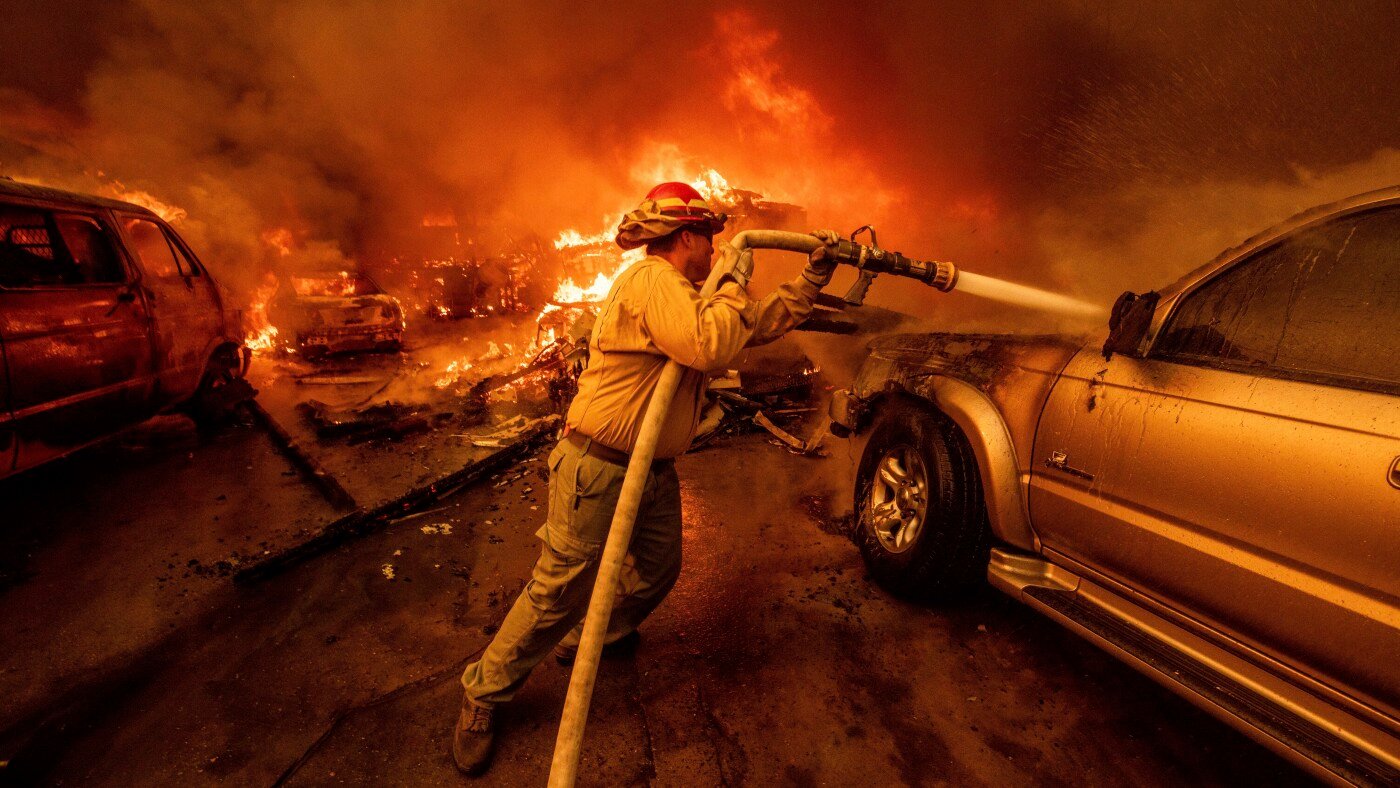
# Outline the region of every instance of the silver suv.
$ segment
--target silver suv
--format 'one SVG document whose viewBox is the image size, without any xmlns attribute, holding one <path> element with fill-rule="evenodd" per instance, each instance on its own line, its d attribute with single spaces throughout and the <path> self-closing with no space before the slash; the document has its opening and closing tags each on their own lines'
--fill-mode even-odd
<svg viewBox="0 0 1400 788">
<path fill-rule="evenodd" d="M 1102 334 L 1086 344 L 1055 337 L 940 334 L 896 335 L 875 342 L 854 386 L 833 401 L 834 428 L 866 437 L 855 490 L 859 546 L 875 578 L 897 593 L 928 598 L 948 595 L 988 577 L 994 586 L 1058 621 L 1324 779 L 1345 784 L 1400 784 L 1400 188 L 1389 188 L 1307 212 L 1232 249 L 1158 293 L 1123 294 Z"/>
</svg>

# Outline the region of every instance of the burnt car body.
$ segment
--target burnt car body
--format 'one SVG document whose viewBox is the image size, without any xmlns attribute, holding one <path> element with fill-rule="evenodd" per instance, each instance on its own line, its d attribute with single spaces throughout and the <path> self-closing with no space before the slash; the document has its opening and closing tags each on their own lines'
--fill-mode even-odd
<svg viewBox="0 0 1400 788">
<path fill-rule="evenodd" d="M 396 352 L 401 349 L 405 327 L 403 311 L 397 299 L 383 291 L 376 283 L 363 273 L 340 271 L 325 271 L 286 276 L 281 282 L 269 305 L 269 318 L 283 336 L 288 336 L 298 350 L 309 356 L 345 352 L 370 350 Z"/>
<path fill-rule="evenodd" d="M 1059 337 L 935 334 L 890 336 L 874 343 L 854 386 L 833 400 L 834 430 L 860 434 L 866 442 L 856 474 L 857 541 L 875 577 L 896 592 L 933 599 L 989 578 L 991 584 L 1066 626 L 1325 780 L 1342 784 L 1400 784 L 1400 355 L 1400 187 L 1318 208 L 1250 239 L 1157 293 L 1121 298 L 1110 329 L 1084 343 Z"/>
<path fill-rule="evenodd" d="M 194 253 L 171 227 L 150 210 L 128 203 L 0 180 L 0 478 L 79 449 L 162 410 L 192 402 L 247 367 L 236 315 L 226 313 L 220 291 Z"/>
</svg>

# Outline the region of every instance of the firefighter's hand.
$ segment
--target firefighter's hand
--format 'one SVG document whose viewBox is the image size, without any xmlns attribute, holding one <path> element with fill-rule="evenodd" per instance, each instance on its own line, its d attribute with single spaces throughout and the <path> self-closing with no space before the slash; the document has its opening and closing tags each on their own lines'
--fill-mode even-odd
<svg viewBox="0 0 1400 788">
<path fill-rule="evenodd" d="M 742 252 L 726 241 L 719 246 L 720 258 L 716 265 L 728 276 L 738 283 L 741 288 L 746 289 L 754 269 L 753 250 L 746 248 Z"/>
<path fill-rule="evenodd" d="M 817 230 L 810 234 L 822 241 L 824 245 L 817 248 L 810 254 L 809 261 L 802 274 L 808 281 L 820 288 L 824 287 L 829 284 L 837 266 L 837 262 L 829 247 L 834 246 L 839 239 L 839 235 L 834 230 Z"/>
</svg>

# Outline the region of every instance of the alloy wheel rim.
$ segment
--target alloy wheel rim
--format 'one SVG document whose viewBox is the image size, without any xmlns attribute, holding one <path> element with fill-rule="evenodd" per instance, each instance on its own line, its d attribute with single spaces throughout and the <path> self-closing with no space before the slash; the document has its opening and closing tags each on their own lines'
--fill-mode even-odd
<svg viewBox="0 0 1400 788">
<path fill-rule="evenodd" d="M 909 549 L 918 539 L 924 526 L 928 497 L 928 478 L 924 463 L 918 451 L 911 446 L 897 446 L 886 451 L 876 466 L 867 513 L 873 529 L 882 547 L 893 553 L 901 553 Z"/>
</svg>

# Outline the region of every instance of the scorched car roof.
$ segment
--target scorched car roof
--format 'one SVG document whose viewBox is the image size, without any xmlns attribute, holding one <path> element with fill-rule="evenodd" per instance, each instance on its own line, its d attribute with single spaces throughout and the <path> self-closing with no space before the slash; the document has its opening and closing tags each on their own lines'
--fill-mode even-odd
<svg viewBox="0 0 1400 788">
<path fill-rule="evenodd" d="M 4 176 L 0 176 L 0 197 L 16 197 L 29 200 L 64 203 L 70 205 L 92 208 L 103 208 L 143 214 L 156 217 L 155 213 L 142 206 L 118 200 L 18 182 Z"/>
</svg>

